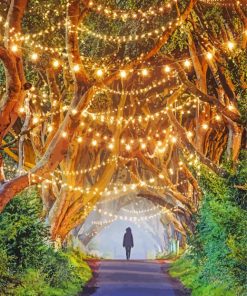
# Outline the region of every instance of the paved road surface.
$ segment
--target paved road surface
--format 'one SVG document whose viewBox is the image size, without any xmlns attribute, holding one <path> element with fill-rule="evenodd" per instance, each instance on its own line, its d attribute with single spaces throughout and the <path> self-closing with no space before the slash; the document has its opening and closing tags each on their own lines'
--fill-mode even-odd
<svg viewBox="0 0 247 296">
<path fill-rule="evenodd" d="M 184 293 L 184 290 L 179 282 L 171 278 L 166 271 L 168 265 L 161 261 L 134 261 L 110 260 L 104 260 L 99 262 L 98 270 L 95 273 L 95 277 L 84 290 L 84 293 L 80 294 L 82 296 L 94 295 L 95 296 L 180 296 L 189 295 Z"/>
</svg>

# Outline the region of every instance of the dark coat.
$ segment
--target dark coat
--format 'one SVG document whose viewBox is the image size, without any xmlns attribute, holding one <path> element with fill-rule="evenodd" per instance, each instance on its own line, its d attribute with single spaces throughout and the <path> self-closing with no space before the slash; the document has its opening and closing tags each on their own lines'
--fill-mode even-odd
<svg viewBox="0 0 247 296">
<path fill-rule="evenodd" d="M 125 235 L 124 233 L 123 243 L 123 247 L 134 247 L 134 245 L 132 233 L 130 228 L 127 228 L 126 231 Z"/>
</svg>

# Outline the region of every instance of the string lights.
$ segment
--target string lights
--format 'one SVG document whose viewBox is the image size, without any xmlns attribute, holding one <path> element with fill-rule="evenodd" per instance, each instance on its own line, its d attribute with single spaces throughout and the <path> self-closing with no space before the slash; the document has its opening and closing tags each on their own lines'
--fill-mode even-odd
<svg viewBox="0 0 247 296">
<path fill-rule="evenodd" d="M 93 225 L 97 225 L 101 226 L 106 224 L 110 224 L 114 222 L 119 220 L 126 221 L 134 223 L 141 223 L 145 221 L 147 221 L 160 217 L 165 214 L 165 213 L 174 211 L 177 207 L 178 206 L 174 206 L 174 207 L 170 209 L 164 208 L 160 208 L 162 209 L 157 212 L 152 214 L 147 215 L 143 215 L 143 213 L 133 216 L 128 215 L 114 214 L 105 210 L 99 209 L 98 208 L 97 212 L 104 216 L 110 217 L 109 218 L 107 221 L 106 219 L 92 222 Z"/>
<path fill-rule="evenodd" d="M 123 193 L 123 194 L 130 190 L 135 192 L 137 188 L 145 188 L 145 187 L 156 190 L 162 190 L 172 188 L 169 186 L 160 186 L 152 185 L 153 183 L 152 178 L 147 182 L 141 181 L 137 183 L 127 184 L 119 184 L 115 183 L 112 189 L 110 189 L 111 184 L 102 191 L 100 193 L 97 188 L 94 188 L 94 190 L 93 194 L 95 195 L 104 196 L 108 196 L 116 194 Z M 60 178 L 56 177 L 52 172 L 51 175 L 52 179 L 45 178 L 34 173 L 32 173 L 31 176 L 31 182 L 34 184 L 38 183 L 43 182 L 45 187 L 49 184 L 54 184 L 54 185 L 58 184 L 63 188 L 69 191 L 76 192 L 82 194 L 86 194 L 90 192 L 91 188 L 89 187 L 73 186 L 66 182 L 63 182 Z M 4 167 L 10 172 L 16 171 L 17 170 L 12 168 L 14 167 Z M 188 180 L 184 180 L 179 183 L 174 186 L 178 186 L 183 184 Z M 25 170 L 21 169 L 20 173 L 26 173 Z M 40 183 L 36 186 L 41 187 Z"/>
<path fill-rule="evenodd" d="M 195 99 L 191 99 L 187 101 L 186 101 L 180 105 L 174 106 L 167 106 L 163 108 L 163 109 L 152 114 L 143 115 L 131 116 L 130 115 L 127 119 L 125 116 L 122 116 L 117 119 L 117 123 L 133 123 L 131 124 L 146 122 L 150 121 L 155 120 L 160 117 L 166 115 L 168 110 L 177 111 L 182 112 L 180 113 L 185 114 L 184 107 L 188 107 L 196 108 L 195 101 Z M 102 112 L 98 114 L 99 113 L 91 113 L 87 111 L 84 115 L 84 117 L 91 116 L 89 117 L 93 119 L 94 120 L 98 119 L 99 122 L 107 122 L 111 124 L 115 124 L 116 122 L 116 117 L 114 116 L 106 116 L 110 114 L 106 114 L 108 113 L 103 114 Z M 190 108 L 187 112 L 189 115 L 191 112 Z"/>
<path fill-rule="evenodd" d="M 129 90 L 122 90 L 120 91 L 108 88 L 99 88 L 103 91 L 106 91 L 112 94 L 125 95 L 139 95 L 147 92 L 151 90 L 160 86 L 168 81 L 168 80 L 164 78 L 165 79 L 157 80 L 159 81 L 154 81 L 150 84 L 152 85 L 146 86 L 146 87 L 133 90 L 127 91 Z M 122 78 L 126 78 L 127 76 L 127 72 L 125 71 L 120 71 L 120 77 Z M 145 70 L 147 71 L 146 68 Z"/>
<path fill-rule="evenodd" d="M 172 80 L 176 80 L 175 85 L 181 87 L 178 78 L 178 74 L 173 68 L 172 64 L 153 65 L 140 63 L 138 69 L 134 68 L 129 69 L 125 64 L 116 65 L 116 61 L 112 62 L 110 58 L 100 60 L 96 64 L 92 58 L 81 56 L 81 60 L 84 61 L 85 67 L 89 67 L 93 74 L 93 79 L 99 80 L 99 86 L 105 76 L 115 71 L 122 83 L 123 89 L 119 90 L 103 85 L 97 87 L 97 95 L 102 94 L 134 96 L 144 98 L 133 103 L 127 104 L 123 107 L 100 112 L 89 112 L 93 104 L 93 99 L 88 107 L 78 117 L 83 127 L 88 122 L 88 128 L 74 137 L 78 143 L 88 145 L 89 149 L 96 149 L 101 146 L 111 151 L 114 149 L 116 140 L 109 132 L 95 131 L 91 125 L 98 123 L 116 125 L 136 124 L 138 126 L 142 123 L 146 123 L 166 118 L 168 111 L 178 112 L 179 115 L 190 114 L 196 107 L 197 98 L 191 96 L 180 104 L 176 101 L 170 105 L 165 102 L 166 96 L 162 97 L 162 102 L 159 107 L 150 114 L 146 114 L 142 111 L 133 115 L 125 114 L 118 116 L 112 113 L 128 110 L 133 107 L 145 105 L 150 103 L 150 98 L 146 96 L 147 92 L 159 88 L 163 88 L 164 84 Z M 64 47 L 52 47 L 41 44 L 34 39 L 60 30 L 69 31 L 78 30 L 96 38 L 111 43 L 122 43 L 142 41 L 148 38 L 159 38 L 165 31 L 173 26 L 180 26 L 179 17 L 177 20 L 146 32 L 124 35 L 107 35 L 96 32 L 84 25 L 76 28 L 67 21 L 58 23 L 38 32 L 31 34 L 24 34 L 18 33 L 11 36 L 11 51 L 15 54 L 22 50 L 27 52 L 30 62 L 38 64 L 44 53 L 52 54 L 48 58 L 49 64 L 57 71 L 71 70 L 75 74 L 81 71 L 80 63 L 72 65 L 71 69 L 67 65 L 68 54 L 64 52 Z M 169 186 L 159 185 L 165 178 L 165 174 L 159 173 L 156 178 L 152 177 L 147 180 L 126 184 L 111 184 L 102 190 L 89 186 L 75 186 L 65 181 L 67 177 L 82 175 L 97 171 L 109 164 L 117 166 L 121 160 L 133 161 L 133 158 L 129 158 L 118 155 L 114 156 L 92 167 L 75 170 L 56 170 L 50 174 L 50 179 L 31 173 L 31 183 L 43 182 L 44 186 L 59 184 L 62 189 L 83 194 L 87 194 L 92 191 L 92 195 L 106 197 L 130 191 L 135 192 L 140 189 L 145 189 L 164 192 L 164 190 L 180 186 L 188 182 L 188 179 Z M 129 157 L 134 149 L 143 151 L 144 156 L 150 156 L 148 149 L 151 143 L 156 146 L 154 156 L 164 153 L 168 147 L 176 144 L 180 140 L 170 125 L 161 132 L 156 132 L 154 136 L 139 136 L 135 138 L 124 136 L 120 136 L 120 153 Z M 164 5 L 156 7 L 152 6 L 146 10 L 129 11 L 115 10 L 98 4 L 93 1 L 89 1 L 88 6 L 92 11 L 103 14 L 110 19 L 120 19 L 124 21 L 136 19 L 147 20 L 157 15 L 161 15 L 175 4 L 176 0 L 171 0 Z M 111 218 L 107 221 L 94 221 L 95 226 L 119 220 L 134 222 L 143 222 L 158 217 L 167 211 L 158 206 L 150 209 L 127 211 L 129 215 L 113 214 L 106 210 L 94 209 L 103 216 Z M 73 117 L 80 112 L 76 108 L 72 109 L 67 104 L 54 111 L 40 114 L 33 112 L 31 121 L 36 127 L 50 117 L 68 111 Z M 129 89 L 123 86 L 130 76 L 136 74 L 146 86 Z M 199 176 L 201 166 L 198 155 L 184 153 L 189 166 L 195 166 Z M 188 57 L 179 61 L 188 72 L 192 64 L 192 59 Z M 236 42 L 232 39 L 223 45 L 228 48 L 228 54 L 236 48 Z M 212 62 L 215 56 L 215 49 L 203 53 L 207 60 Z M 146 83 L 161 67 L 163 76 Z M 5 166 L 4 171 L 26 173 L 24 169 L 20 170 L 16 168 Z M 43 102 L 47 103 L 52 95 L 45 92 L 41 95 Z M 211 128 L 210 121 L 202 123 L 203 130 Z M 219 122 L 223 119 L 219 113 L 211 118 Z M 60 137 L 68 138 L 68 131 L 61 130 Z M 47 127 L 48 132 L 53 132 L 53 123 L 48 122 Z M 177 171 L 170 167 L 166 171 L 173 176 Z M 192 140 L 194 136 L 193 131 L 187 131 L 188 138 Z M 228 103 L 227 108 L 231 111 L 236 110 L 234 105 Z M 39 96 L 34 93 L 30 95 L 35 103 Z M 25 107 L 20 107 L 19 114 L 25 114 Z M 178 170 L 183 170 L 183 162 L 179 161 Z M 102 61 L 110 62 L 110 65 L 105 65 Z M 156 94 L 153 98 L 160 98 L 160 94 Z M 56 105 L 58 101 L 54 100 L 52 107 Z M 17 141 L 22 134 L 14 137 Z M 23 48 L 18 44 L 23 41 Z M 125 167 L 128 172 L 133 174 L 129 169 Z M 35 131 L 29 133 L 35 136 Z M 0 17 L 0 23 L 4 18 Z"/>
<path fill-rule="evenodd" d="M 153 17 L 158 15 L 162 15 L 165 11 L 169 10 L 176 1 L 177 0 L 175 0 L 167 2 L 165 5 L 157 6 L 152 6 L 145 10 L 139 9 L 137 11 L 119 10 L 113 9 L 109 7 L 104 6 L 94 2 L 95 1 L 91 1 L 90 0 L 88 4 L 84 3 L 86 6 L 92 10 L 97 13 L 103 14 L 105 17 L 113 19 L 120 19 L 124 21 L 135 19 L 134 20 L 138 19 L 139 21 L 148 20 Z"/>
<path fill-rule="evenodd" d="M 84 25 L 83 24 L 79 30 L 79 31 L 83 32 L 94 37 L 102 40 L 108 42 L 121 43 L 132 42 L 136 42 L 141 40 L 145 40 L 147 38 L 159 37 L 165 30 L 173 26 L 173 25 L 178 26 L 178 23 L 169 22 L 169 23 L 168 27 L 162 26 L 158 28 L 145 32 L 139 34 L 127 35 L 116 36 L 112 35 L 107 35 L 95 32 L 91 30 Z"/>
<path fill-rule="evenodd" d="M 153 208 L 149 208 L 142 210 L 135 210 L 137 209 L 130 210 L 127 208 L 122 208 L 122 210 L 132 215 L 137 214 L 137 215 L 141 215 L 146 213 L 158 211 L 161 207 L 162 206 L 158 205 L 156 206 L 151 207 Z"/>
<path fill-rule="evenodd" d="M 227 6 L 234 6 L 234 4 L 240 5 L 238 6 L 244 5 L 244 3 L 240 3 L 245 1 L 237 1 L 221 0 L 200 0 L 201 2 L 206 3 L 212 5 Z"/>
<path fill-rule="evenodd" d="M 103 211 L 104 215 L 109 217 L 113 217 L 111 221 L 110 219 L 110 223 L 111 223 L 117 220 L 120 220 L 132 222 L 141 222 L 156 218 L 162 214 L 162 211 L 159 212 L 151 215 L 138 217 L 136 216 L 132 216 L 118 215 L 110 213 L 106 211 Z M 97 225 L 101 225 L 107 223 L 108 225 L 109 221 L 101 220 L 103 221 L 93 221 L 92 224 Z"/>
</svg>

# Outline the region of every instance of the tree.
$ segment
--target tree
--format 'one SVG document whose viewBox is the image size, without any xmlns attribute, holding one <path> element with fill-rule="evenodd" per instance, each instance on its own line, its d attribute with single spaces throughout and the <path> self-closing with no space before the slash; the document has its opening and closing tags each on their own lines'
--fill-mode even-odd
<svg viewBox="0 0 247 296">
<path fill-rule="evenodd" d="M 102 5 L 89 1 L 70 0 L 67 4 L 54 1 L 45 1 L 40 7 L 38 2 L 13 0 L 2 5 L 1 20 L 5 23 L 0 53 L 5 73 L 0 75 L 6 86 L 2 91 L 0 119 L 0 128 L 2 156 L 1 164 L 4 169 L 4 158 L 13 158 L 18 165 L 17 175 L 8 181 L 1 170 L 0 205 L 1 211 L 17 193 L 34 184 L 40 184 L 45 213 L 49 218 L 53 238 L 65 238 L 72 229 L 81 224 L 98 201 L 107 197 L 114 183 L 128 184 L 126 188 L 171 209 L 170 218 L 181 230 L 191 224 L 191 216 L 197 209 L 201 194 L 198 182 L 201 167 L 205 166 L 222 177 L 229 175 L 220 165 L 224 152 L 233 163 L 232 168 L 236 166 L 241 145 L 245 145 L 243 133 L 246 96 L 246 24 L 245 7 L 238 1 L 228 6 L 216 6 L 194 0 L 177 2 L 169 1 L 164 5 L 158 1 L 140 4 L 133 1 L 112 6 L 102 1 Z"/>
</svg>

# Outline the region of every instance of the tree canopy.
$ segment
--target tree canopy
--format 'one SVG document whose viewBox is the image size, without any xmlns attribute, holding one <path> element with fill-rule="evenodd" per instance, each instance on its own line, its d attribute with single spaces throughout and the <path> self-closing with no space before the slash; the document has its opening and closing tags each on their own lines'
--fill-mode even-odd
<svg viewBox="0 0 247 296">
<path fill-rule="evenodd" d="M 202 195 L 200 180 L 202 172 L 206 169 L 209 175 L 215 175 L 227 179 L 235 174 L 241 148 L 246 148 L 246 62 L 247 28 L 245 1 L 220 1 L 216 6 L 214 1 L 187 0 L 183 1 L 96 1 L 80 0 L 62 1 L 12 0 L 2 2 L 0 9 L 0 20 L 2 25 L 0 31 L 0 70 L 1 94 L 0 117 L 1 163 L 0 206 L 1 211 L 22 190 L 36 184 L 40 188 L 45 216 L 49 219 L 52 237 L 65 239 L 69 232 L 82 223 L 98 202 L 113 196 L 117 198 L 133 192 L 169 210 L 169 219 L 180 233 L 193 229 L 192 215 L 197 212 Z M 246 190 L 246 180 L 234 185 Z"/>
</svg>

